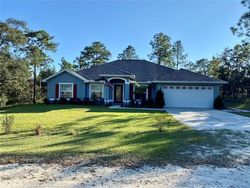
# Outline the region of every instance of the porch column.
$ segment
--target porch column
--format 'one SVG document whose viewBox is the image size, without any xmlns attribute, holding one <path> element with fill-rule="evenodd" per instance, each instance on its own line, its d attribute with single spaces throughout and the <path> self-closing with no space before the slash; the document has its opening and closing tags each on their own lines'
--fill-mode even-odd
<svg viewBox="0 0 250 188">
<path fill-rule="evenodd" d="M 125 82 L 124 87 L 124 99 L 125 101 L 123 102 L 129 102 L 130 88 L 130 83 L 129 82 Z"/>
<path fill-rule="evenodd" d="M 130 87 L 129 91 L 130 89 L 129 93 L 129 97 L 130 101 L 134 99 L 134 84 L 130 83 Z"/>
<path fill-rule="evenodd" d="M 109 86 L 105 85 L 104 86 L 104 100 L 105 102 L 109 102 Z"/>
</svg>

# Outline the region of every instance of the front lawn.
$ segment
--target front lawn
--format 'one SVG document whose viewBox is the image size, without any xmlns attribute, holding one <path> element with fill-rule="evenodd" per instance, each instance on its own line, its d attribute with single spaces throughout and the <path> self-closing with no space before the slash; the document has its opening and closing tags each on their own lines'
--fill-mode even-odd
<svg viewBox="0 0 250 188">
<path fill-rule="evenodd" d="M 250 110 L 250 99 L 248 98 L 244 99 L 226 99 L 224 102 L 226 107 L 229 108 L 236 108 L 244 110 Z"/>
<path fill-rule="evenodd" d="M 233 112 L 236 114 L 243 116 L 250 117 L 250 112 Z"/>
<path fill-rule="evenodd" d="M 177 121 L 167 113 L 154 111 L 126 110 L 110 109 L 107 107 L 83 106 L 61 105 L 48 105 L 38 104 L 36 105 L 28 105 L 8 107 L 0 109 L 0 118 L 7 114 L 13 114 L 15 118 L 13 133 L 9 135 L 4 135 L 1 129 L 0 136 L 0 163 L 5 163 L 7 159 L 25 159 L 36 158 L 47 160 L 56 160 L 69 157 L 76 157 L 90 160 L 91 161 L 110 161 L 116 163 L 116 161 L 127 163 L 133 162 L 138 163 L 147 161 L 148 162 L 164 163 L 186 161 L 191 162 L 190 157 L 196 157 L 189 153 L 186 157 L 185 153 L 193 150 L 196 145 L 203 146 L 209 144 L 215 145 L 217 147 L 220 142 L 216 142 L 208 133 L 192 130 Z M 44 132 L 43 136 L 34 136 L 34 127 L 39 124 L 43 126 Z M 164 132 L 159 132 L 159 118 L 166 128 Z M 198 163 L 196 159 L 193 160 Z"/>
</svg>

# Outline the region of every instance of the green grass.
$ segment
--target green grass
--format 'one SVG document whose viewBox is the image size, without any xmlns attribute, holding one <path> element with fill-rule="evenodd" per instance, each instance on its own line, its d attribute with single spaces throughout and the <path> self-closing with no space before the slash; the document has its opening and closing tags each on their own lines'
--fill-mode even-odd
<svg viewBox="0 0 250 188">
<path fill-rule="evenodd" d="M 233 112 L 236 114 L 243 116 L 250 117 L 250 112 Z"/>
<path fill-rule="evenodd" d="M 223 102 L 225 102 L 225 106 L 228 108 L 236 108 L 246 110 L 250 110 L 250 99 L 248 98 L 246 99 L 232 99 L 230 100 L 228 99 Z"/>
<path fill-rule="evenodd" d="M 56 159 L 67 156 L 78 156 L 92 158 L 96 158 L 104 156 L 115 157 L 121 159 L 127 159 L 159 161 L 170 161 L 178 159 L 182 160 L 179 154 L 187 149 L 190 145 L 205 143 L 208 139 L 207 134 L 198 131 L 192 130 L 180 123 L 167 113 L 154 111 L 126 110 L 116 110 L 105 107 L 87 106 L 57 105 L 48 105 L 39 104 L 33 105 L 14 106 L 0 109 L 0 118 L 7 114 L 11 114 L 15 116 L 15 120 L 12 134 L 8 135 L 3 134 L 2 129 L 0 132 L 0 157 L 42 157 L 46 159 Z M 41 136 L 35 136 L 33 130 L 37 124 L 41 124 L 45 133 Z M 163 123 L 165 123 L 166 127 L 164 132 L 159 132 L 158 128 L 159 122 L 156 121 L 158 116 L 163 116 Z"/>
</svg>

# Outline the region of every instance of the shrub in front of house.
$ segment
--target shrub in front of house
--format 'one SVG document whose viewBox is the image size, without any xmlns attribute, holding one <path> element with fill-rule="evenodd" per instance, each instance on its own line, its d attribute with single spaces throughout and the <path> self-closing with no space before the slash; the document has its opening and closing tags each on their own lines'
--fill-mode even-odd
<svg viewBox="0 0 250 188">
<path fill-rule="evenodd" d="M 43 100 L 44 104 L 56 104 L 56 100 L 53 100 L 46 98 Z"/>
<path fill-rule="evenodd" d="M 49 99 L 48 98 L 44 98 L 43 101 L 44 104 L 49 104 Z"/>
<path fill-rule="evenodd" d="M 214 108 L 217 109 L 224 109 L 225 107 L 225 105 L 224 105 L 222 97 L 220 95 L 216 97 L 214 101 Z"/>
<path fill-rule="evenodd" d="M 100 99 L 95 99 L 93 100 L 95 105 L 104 105 L 105 102 L 103 98 L 98 98 Z"/>
<path fill-rule="evenodd" d="M 162 108 L 165 106 L 164 95 L 164 94 L 160 88 L 157 92 L 156 96 L 155 103 L 157 107 Z"/>
<path fill-rule="evenodd" d="M 44 101 L 43 99 L 44 104 L 59 104 L 60 101 L 58 100 L 45 98 Z"/>
<path fill-rule="evenodd" d="M 112 106 L 113 103 L 111 102 L 107 102 L 107 100 L 104 104 L 104 106 L 109 106 L 107 107 Z"/>
<path fill-rule="evenodd" d="M 14 123 L 14 115 L 8 115 L 6 114 L 2 121 L 3 132 L 6 134 L 10 134 L 12 132 L 12 128 Z"/>
<path fill-rule="evenodd" d="M 84 98 L 82 101 L 83 106 L 84 105 L 88 105 L 92 104 L 92 101 L 88 98 Z"/>
<path fill-rule="evenodd" d="M 67 104 L 68 102 L 69 101 L 65 98 L 60 98 L 59 103 L 60 104 Z"/>
<path fill-rule="evenodd" d="M 82 102 L 80 98 L 72 98 L 69 100 L 69 104 L 75 104 L 80 105 Z"/>
</svg>

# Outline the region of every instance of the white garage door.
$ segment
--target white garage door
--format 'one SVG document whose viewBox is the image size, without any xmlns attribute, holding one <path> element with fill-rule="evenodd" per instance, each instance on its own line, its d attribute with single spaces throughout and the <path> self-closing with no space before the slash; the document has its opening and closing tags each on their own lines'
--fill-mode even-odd
<svg viewBox="0 0 250 188">
<path fill-rule="evenodd" d="M 213 108 L 214 94 L 213 87 L 209 86 L 165 86 L 161 88 L 164 94 L 165 103 L 165 107 L 184 107 L 205 108 Z"/>
</svg>

